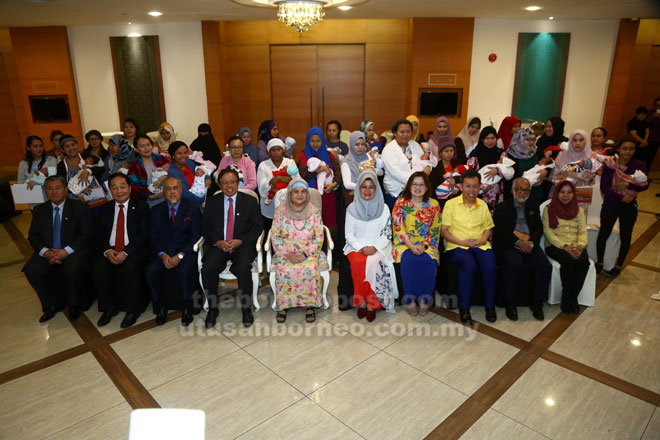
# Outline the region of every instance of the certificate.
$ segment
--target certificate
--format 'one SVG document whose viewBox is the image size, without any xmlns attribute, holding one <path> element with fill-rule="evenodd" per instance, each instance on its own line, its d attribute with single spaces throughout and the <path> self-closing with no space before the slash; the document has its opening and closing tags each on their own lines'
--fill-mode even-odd
<svg viewBox="0 0 660 440">
<path fill-rule="evenodd" d="M 45 201 L 43 189 L 40 185 L 34 185 L 32 189 L 28 189 L 28 184 L 13 184 L 11 187 L 12 195 L 15 203 L 42 203 Z"/>
</svg>

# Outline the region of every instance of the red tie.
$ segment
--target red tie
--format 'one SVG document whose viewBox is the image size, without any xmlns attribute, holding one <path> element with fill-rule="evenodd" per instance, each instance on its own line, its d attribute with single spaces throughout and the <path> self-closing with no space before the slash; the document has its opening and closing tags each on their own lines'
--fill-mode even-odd
<svg viewBox="0 0 660 440">
<path fill-rule="evenodd" d="M 120 210 L 117 217 L 117 221 L 115 243 L 115 251 L 120 252 L 124 249 L 125 245 L 124 240 L 124 229 L 125 219 L 124 212 L 123 208 L 124 208 L 123 204 L 119 204 L 119 208 Z"/>
<path fill-rule="evenodd" d="M 233 240 L 234 224 L 234 216 L 233 201 L 230 197 L 229 200 L 229 206 L 227 216 L 227 221 L 225 241 L 229 241 Z"/>
<path fill-rule="evenodd" d="M 171 215 L 170 219 L 172 225 L 173 224 L 175 223 L 175 208 L 173 207 L 171 207 Z"/>
</svg>

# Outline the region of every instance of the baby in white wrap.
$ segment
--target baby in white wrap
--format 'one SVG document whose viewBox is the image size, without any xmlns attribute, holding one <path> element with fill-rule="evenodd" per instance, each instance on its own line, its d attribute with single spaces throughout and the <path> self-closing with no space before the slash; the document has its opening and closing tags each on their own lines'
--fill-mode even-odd
<svg viewBox="0 0 660 440">
<path fill-rule="evenodd" d="M 321 167 L 328 166 L 330 172 L 322 172 L 317 174 L 316 177 L 317 188 L 320 193 L 323 193 L 325 186 L 333 182 L 334 174 L 331 167 L 327 164 L 321 160 L 315 157 L 308 158 L 307 165 L 308 171 L 314 173 Z"/>
</svg>

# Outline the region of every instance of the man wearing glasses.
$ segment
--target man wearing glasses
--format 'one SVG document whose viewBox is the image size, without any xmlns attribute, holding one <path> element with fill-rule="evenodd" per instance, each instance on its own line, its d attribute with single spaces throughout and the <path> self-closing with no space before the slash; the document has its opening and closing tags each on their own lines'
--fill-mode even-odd
<svg viewBox="0 0 660 440">
<path fill-rule="evenodd" d="M 532 295 L 530 303 L 533 316 L 538 320 L 544 320 L 543 308 L 543 301 L 547 298 L 548 288 L 551 276 L 552 267 L 540 246 L 540 241 L 543 231 L 538 205 L 529 199 L 531 188 L 530 182 L 524 178 L 518 178 L 514 180 L 512 190 L 513 196 L 497 206 L 493 215 L 494 225 L 493 248 L 499 265 L 501 269 L 501 281 L 505 287 L 503 291 L 506 304 L 506 316 L 513 321 L 517 321 L 516 298 L 518 289 L 523 288 L 527 293 Z M 533 286 L 520 286 L 520 275 L 526 262 L 532 265 L 533 271 Z"/>
</svg>

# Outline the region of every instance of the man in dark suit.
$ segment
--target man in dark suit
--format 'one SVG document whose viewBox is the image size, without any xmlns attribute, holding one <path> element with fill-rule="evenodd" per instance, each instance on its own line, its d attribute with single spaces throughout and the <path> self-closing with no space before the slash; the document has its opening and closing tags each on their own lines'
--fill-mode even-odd
<svg viewBox="0 0 660 440">
<path fill-rule="evenodd" d="M 207 328 L 213 327 L 219 314 L 217 294 L 218 276 L 226 267 L 228 260 L 232 262 L 230 270 L 238 278 L 239 294 L 242 310 L 242 322 L 245 327 L 251 326 L 254 320 L 251 308 L 251 294 L 252 288 L 251 267 L 257 253 L 256 242 L 262 231 L 263 225 L 259 206 L 256 199 L 250 195 L 238 192 L 238 174 L 232 169 L 227 168 L 220 171 L 218 179 L 222 193 L 216 194 L 207 200 L 203 220 L 203 234 L 206 244 L 210 247 L 204 257 L 201 273 L 203 285 L 209 299 L 209 311 L 204 322 Z"/>
<path fill-rule="evenodd" d="M 39 322 L 49 321 L 65 304 L 69 306 L 69 319 L 74 320 L 80 316 L 81 300 L 85 291 L 83 283 L 88 259 L 92 251 L 93 225 L 92 215 L 87 205 L 77 200 L 67 199 L 67 182 L 62 176 L 47 177 L 44 185 L 46 195 L 49 201 L 36 206 L 32 213 L 32 220 L 29 231 L 28 239 L 35 252 L 25 265 L 23 270 L 28 280 L 37 293 L 42 305 L 43 315 L 39 318 Z M 58 275 L 62 276 L 61 280 L 55 280 Z"/>
<path fill-rule="evenodd" d="M 94 262 L 93 273 L 98 293 L 98 307 L 103 313 L 98 322 L 98 326 L 105 326 L 120 310 L 127 311 L 120 328 L 127 328 L 134 324 L 148 302 L 148 296 L 144 278 L 144 268 L 149 249 L 150 229 L 150 212 L 147 204 L 140 200 L 130 198 L 131 187 L 127 176 L 121 173 L 111 175 L 108 181 L 113 201 L 99 207 L 96 232 L 97 247 L 99 252 Z"/>
<path fill-rule="evenodd" d="M 167 305 L 164 301 L 165 281 L 165 276 L 168 271 L 173 274 L 177 281 L 180 293 L 184 303 L 184 311 L 182 317 L 182 325 L 187 326 L 193 321 L 191 295 L 196 285 L 197 267 L 197 255 L 193 250 L 193 246 L 201 235 L 201 213 L 199 205 L 181 198 L 182 194 L 181 182 L 173 177 L 168 177 L 163 183 L 163 192 L 167 203 L 161 203 L 153 207 L 151 213 L 151 257 L 146 269 L 146 276 L 153 300 L 157 307 L 156 324 L 161 325 L 166 322 L 167 314 Z"/>
<path fill-rule="evenodd" d="M 505 288 L 506 315 L 509 319 L 514 321 L 518 319 L 515 301 L 524 262 L 530 262 L 533 268 L 534 286 L 525 286 L 525 290 L 532 292 L 531 308 L 534 318 L 540 320 L 544 319 L 542 306 L 547 297 L 552 267 L 540 246 L 540 241 L 543 234 L 543 228 L 539 212 L 538 205 L 528 200 L 531 189 L 530 182 L 524 178 L 518 178 L 513 181 L 512 190 L 513 196 L 497 206 L 493 215 L 494 225 L 493 248 L 501 270 L 501 280 Z"/>
</svg>

